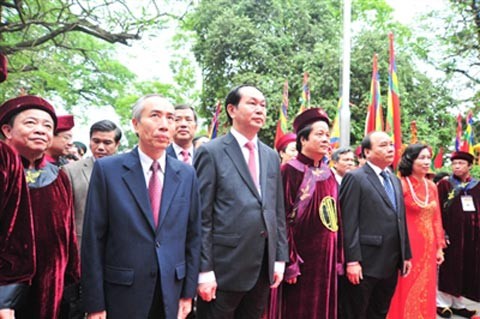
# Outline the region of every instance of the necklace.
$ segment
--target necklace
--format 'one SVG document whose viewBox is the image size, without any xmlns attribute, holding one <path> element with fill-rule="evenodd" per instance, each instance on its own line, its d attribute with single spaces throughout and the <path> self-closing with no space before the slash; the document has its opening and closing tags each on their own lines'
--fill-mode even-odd
<svg viewBox="0 0 480 319">
<path fill-rule="evenodd" d="M 424 183 L 425 187 L 425 195 L 426 193 L 425 201 L 423 202 L 418 198 L 414 190 L 410 180 L 409 177 L 406 177 L 407 182 L 409 187 L 410 192 L 414 201 L 419 207 L 424 208 L 428 205 L 429 199 L 429 192 L 427 182 L 425 178 L 423 178 Z"/>
</svg>

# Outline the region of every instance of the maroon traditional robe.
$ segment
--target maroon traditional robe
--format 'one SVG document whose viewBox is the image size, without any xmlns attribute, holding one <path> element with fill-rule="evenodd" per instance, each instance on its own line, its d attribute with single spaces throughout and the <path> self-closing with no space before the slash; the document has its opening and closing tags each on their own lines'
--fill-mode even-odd
<svg viewBox="0 0 480 319">
<path fill-rule="evenodd" d="M 442 216 L 445 232 L 449 237 L 450 244 L 445 250 L 445 262 L 440 266 L 439 281 L 439 290 L 455 296 L 463 296 L 476 301 L 480 301 L 480 183 L 474 180 L 466 187 L 460 187 L 457 192 L 451 192 L 455 189 L 452 184 L 459 184 L 458 180 L 452 178 L 441 180 L 438 184 L 438 188 L 440 200 L 442 207 Z M 461 195 L 470 195 L 473 199 L 476 211 L 474 212 L 466 212 L 462 210 Z"/>
<path fill-rule="evenodd" d="M 0 141 L 0 286 L 16 283 L 30 283 L 35 270 L 35 256 L 34 233 L 32 212 L 29 199 L 28 189 L 24 175 L 23 166 L 18 155 L 8 146 L 4 143 Z"/>
<path fill-rule="evenodd" d="M 70 184 L 67 175 L 57 167 L 45 161 L 41 161 L 36 169 L 26 169 L 26 176 L 30 191 L 30 196 L 33 210 L 35 233 L 37 270 L 32 282 L 25 307 L 18 312 L 17 319 L 31 318 L 40 319 L 54 319 L 58 318 L 60 303 L 62 298 L 64 287 L 68 286 L 79 281 L 80 274 L 79 257 L 78 249 L 74 227 L 73 198 Z"/>
<path fill-rule="evenodd" d="M 337 197 L 337 181 L 326 164 L 322 164 L 323 177 L 311 185 L 315 188 L 312 193 L 312 198 L 302 210 L 294 211 L 296 200 L 301 188 L 305 173 L 295 168 L 292 161 L 282 166 L 282 172 L 285 197 L 285 209 L 287 217 L 289 249 L 290 253 L 290 260 L 285 273 L 285 280 L 297 276 L 297 283 L 292 285 L 284 283 L 279 291 L 281 295 L 280 305 L 271 305 L 271 307 L 281 307 L 281 318 L 298 318 L 307 319 L 311 318 L 336 319 L 337 315 L 337 269 L 341 268 L 343 249 L 339 237 L 340 231 L 333 231 L 327 228 L 320 218 L 319 213 L 322 201 L 328 196 L 332 197 L 336 203 Z M 313 161 L 302 154 L 298 154 L 298 164 L 303 164 L 306 170 L 313 168 Z M 338 206 L 335 202 L 337 226 L 340 221 Z"/>
</svg>

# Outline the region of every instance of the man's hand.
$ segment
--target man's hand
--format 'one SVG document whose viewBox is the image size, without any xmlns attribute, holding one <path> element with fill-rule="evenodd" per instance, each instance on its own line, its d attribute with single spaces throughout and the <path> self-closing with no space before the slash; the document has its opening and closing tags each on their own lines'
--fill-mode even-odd
<svg viewBox="0 0 480 319">
<path fill-rule="evenodd" d="M 412 264 L 410 260 L 405 260 L 403 264 L 402 273 L 400 274 L 404 277 L 408 276 L 409 272 L 410 273 L 412 266 Z"/>
<path fill-rule="evenodd" d="M 102 312 L 90 313 L 87 315 L 87 319 L 105 319 L 107 318 L 107 314 L 106 311 L 100 311 Z"/>
<path fill-rule="evenodd" d="M 13 309 L 9 309 L 5 308 L 6 309 L 0 309 L 0 319 L 15 319 L 14 311 Z"/>
<path fill-rule="evenodd" d="M 274 283 L 269 287 L 272 288 L 277 288 L 279 286 L 283 279 L 284 274 L 282 273 L 284 272 L 274 272 Z"/>
<path fill-rule="evenodd" d="M 192 310 L 192 298 L 181 298 L 179 301 L 179 308 L 178 312 L 177 319 L 185 319 L 187 316 Z"/>
<path fill-rule="evenodd" d="M 198 294 L 201 299 L 207 302 L 209 302 L 214 299 L 216 298 L 217 281 L 213 281 L 213 282 L 202 283 L 198 284 L 197 291 Z"/>
<path fill-rule="evenodd" d="M 347 264 L 346 273 L 346 275 L 348 279 L 353 285 L 357 285 L 360 284 L 360 281 L 363 280 L 362 266 L 358 262 L 356 263 Z"/>
</svg>

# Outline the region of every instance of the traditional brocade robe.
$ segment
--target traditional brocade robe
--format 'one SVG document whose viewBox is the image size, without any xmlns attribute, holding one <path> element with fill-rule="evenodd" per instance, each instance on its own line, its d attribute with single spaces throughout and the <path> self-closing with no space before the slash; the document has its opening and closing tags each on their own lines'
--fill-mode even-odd
<svg viewBox="0 0 480 319">
<path fill-rule="evenodd" d="M 401 181 L 405 200 L 406 218 L 412 254 L 412 269 L 409 275 L 405 277 L 400 277 L 392 300 L 387 319 L 422 319 L 436 318 L 436 302 L 437 272 L 436 253 L 439 248 L 445 247 L 444 233 L 441 218 L 440 205 L 436 185 L 431 181 L 427 181 L 428 201 L 424 207 L 420 207 L 415 201 L 413 196 L 418 197 L 422 206 L 427 199 L 424 181 L 419 181 L 413 177 L 409 177 L 415 195 L 411 191 L 406 178 L 402 177 Z"/>
<path fill-rule="evenodd" d="M 80 274 L 79 255 L 74 226 L 73 198 L 70 184 L 67 175 L 57 167 L 45 161 L 39 161 L 34 169 L 26 169 L 25 173 L 29 188 L 33 212 L 35 233 L 37 270 L 32 282 L 25 305 L 16 315 L 16 319 L 54 319 L 58 318 L 60 303 L 62 298 L 64 286 L 68 286 L 79 281 Z"/>
<path fill-rule="evenodd" d="M 33 219 L 28 190 L 23 170 L 23 166 L 18 155 L 7 145 L 0 140 L 0 295 L 2 295 L 2 287 L 15 283 L 30 283 L 35 271 L 35 253 Z"/>
<path fill-rule="evenodd" d="M 442 202 L 442 218 L 445 231 L 449 238 L 450 243 L 445 252 L 445 262 L 440 266 L 439 281 L 439 290 L 454 296 L 463 296 L 476 301 L 480 301 L 480 183 L 474 178 L 463 184 L 453 176 L 448 179 L 441 180 L 438 184 L 438 188 L 441 204 Z M 472 198 L 475 208 L 475 212 L 465 211 L 463 210 L 461 197 L 468 194 Z"/>
<path fill-rule="evenodd" d="M 292 285 L 283 283 L 279 291 L 280 297 L 280 305 L 270 305 L 270 313 L 275 306 L 280 308 L 281 318 L 298 318 L 307 319 L 312 318 L 333 319 L 337 318 L 337 270 L 341 269 L 343 250 L 339 236 L 340 232 L 338 228 L 340 219 L 337 202 L 337 183 L 331 171 L 323 161 L 319 169 L 313 168 L 313 161 L 302 154 L 298 154 L 297 160 L 293 160 L 282 166 L 282 173 L 285 196 L 285 209 L 287 217 L 290 262 L 286 265 L 285 280 L 297 276 L 297 283 Z M 313 183 L 303 183 L 305 174 L 308 170 L 317 177 Z M 298 204 L 297 198 L 300 194 L 305 201 L 303 206 Z M 329 210 L 333 215 L 323 217 L 323 222 L 320 216 Z"/>
</svg>

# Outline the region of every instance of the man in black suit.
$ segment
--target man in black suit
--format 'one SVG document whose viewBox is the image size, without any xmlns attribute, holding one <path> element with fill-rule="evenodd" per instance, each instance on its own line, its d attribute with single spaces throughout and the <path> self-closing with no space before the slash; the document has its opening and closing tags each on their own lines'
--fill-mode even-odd
<svg viewBox="0 0 480 319">
<path fill-rule="evenodd" d="M 340 190 L 340 201 L 344 231 L 344 247 L 347 279 L 341 288 L 340 297 L 343 308 L 342 314 L 343 318 L 368 319 L 374 319 L 385 318 L 396 286 L 399 268 L 404 276 L 408 275 L 411 267 L 410 259 L 411 253 L 406 225 L 403 193 L 399 179 L 391 173 L 388 167 L 392 164 L 394 156 L 394 148 L 390 137 L 384 132 L 377 132 L 368 133 L 362 142 L 362 147 L 367 159 L 367 164 L 346 174 L 342 182 Z"/>
<path fill-rule="evenodd" d="M 167 154 L 188 164 L 192 165 L 193 161 L 194 151 L 193 141 L 197 127 L 197 116 L 195 110 L 189 105 L 182 104 L 175 106 L 175 132 L 173 136 L 173 141 L 167 149 Z"/>
<path fill-rule="evenodd" d="M 197 316 L 201 319 L 206 318 L 260 318 L 267 300 L 269 287 L 277 287 L 283 278 L 285 263 L 288 259 L 286 235 L 283 190 L 277 153 L 260 141 L 257 134 L 266 121 L 266 101 L 264 95 L 256 87 L 245 85 L 235 88 L 227 96 L 225 106 L 232 128 L 227 135 L 217 138 L 201 146 L 196 153 L 194 164 L 197 171 L 202 201 L 202 242 L 200 276 L 199 275 Z"/>
</svg>

